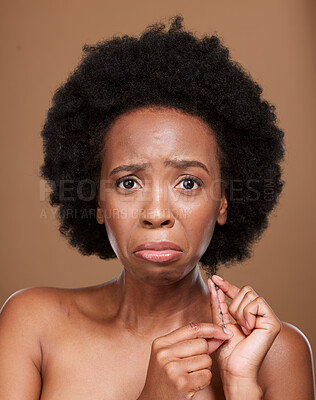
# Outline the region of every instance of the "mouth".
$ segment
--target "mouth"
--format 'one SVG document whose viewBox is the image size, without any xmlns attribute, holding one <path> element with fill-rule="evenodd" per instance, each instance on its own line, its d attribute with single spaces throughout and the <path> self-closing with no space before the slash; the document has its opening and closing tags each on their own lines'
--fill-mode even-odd
<svg viewBox="0 0 316 400">
<path fill-rule="evenodd" d="M 133 253 L 136 257 L 142 259 L 146 261 L 157 263 L 163 263 L 177 260 L 182 257 L 183 251 L 177 244 L 170 242 L 160 242 L 146 242 L 136 247 Z"/>
</svg>

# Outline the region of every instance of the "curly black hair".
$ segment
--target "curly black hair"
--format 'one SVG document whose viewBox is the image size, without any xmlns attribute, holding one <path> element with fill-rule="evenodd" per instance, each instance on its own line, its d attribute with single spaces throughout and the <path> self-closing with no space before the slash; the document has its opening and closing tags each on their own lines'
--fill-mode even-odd
<svg viewBox="0 0 316 400">
<path fill-rule="evenodd" d="M 201 267 L 208 273 L 215 273 L 219 264 L 229 265 L 233 262 L 240 262 L 251 256 L 251 246 L 261 235 L 268 225 L 268 215 L 276 205 L 283 186 L 280 163 L 284 159 L 283 131 L 278 128 L 275 107 L 261 98 L 262 89 L 241 66 L 230 58 L 229 51 L 216 35 L 199 38 L 193 33 L 184 30 L 182 15 L 171 18 L 169 29 L 161 22 L 148 26 L 139 38 L 127 36 L 113 37 L 94 46 L 83 45 L 84 55 L 80 63 L 64 84 L 57 89 L 41 133 L 43 140 L 44 160 L 40 174 L 51 184 L 50 202 L 51 206 L 58 206 L 59 230 L 83 255 L 98 255 L 102 260 L 116 257 L 108 239 L 105 226 L 97 223 L 96 213 L 104 137 L 116 118 L 124 113 L 141 107 L 162 106 L 177 109 L 200 118 L 207 122 L 215 134 L 220 153 L 221 176 L 228 201 L 228 216 L 224 226 L 216 225 L 210 244 L 200 261 Z"/>
</svg>

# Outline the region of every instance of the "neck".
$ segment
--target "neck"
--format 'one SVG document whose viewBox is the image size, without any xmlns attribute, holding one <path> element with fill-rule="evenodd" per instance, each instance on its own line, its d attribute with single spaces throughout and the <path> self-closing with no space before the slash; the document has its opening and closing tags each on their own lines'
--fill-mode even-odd
<svg viewBox="0 0 316 400">
<path fill-rule="evenodd" d="M 123 268 L 121 273 L 116 282 L 117 284 L 116 298 L 117 310 L 115 318 L 118 324 L 124 327 L 134 334 L 145 336 L 153 336 L 158 337 L 187 324 L 192 321 L 211 322 L 210 295 L 207 287 L 202 278 L 198 264 L 197 264 L 190 273 L 180 280 L 172 284 L 155 286 L 149 284 L 136 278 Z"/>
</svg>

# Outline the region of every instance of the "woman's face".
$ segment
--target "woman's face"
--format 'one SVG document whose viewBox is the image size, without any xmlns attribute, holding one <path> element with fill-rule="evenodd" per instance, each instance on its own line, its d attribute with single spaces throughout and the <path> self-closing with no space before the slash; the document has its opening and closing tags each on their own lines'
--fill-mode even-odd
<svg viewBox="0 0 316 400">
<path fill-rule="evenodd" d="M 178 110 L 152 107 L 140 109 L 121 115 L 110 128 L 106 136 L 104 158 L 102 165 L 97 215 L 98 222 L 105 225 L 110 242 L 118 258 L 128 272 L 138 279 L 154 285 L 176 282 L 192 271 L 210 243 L 216 222 L 221 225 L 225 223 L 227 202 L 225 198 L 221 196 L 220 171 L 215 137 L 208 125 L 197 117 L 186 114 Z M 154 242 L 169 241 L 179 246 L 182 251 L 165 250 L 160 252 L 149 250 L 134 252 L 136 247 L 148 241 Z"/>
</svg>

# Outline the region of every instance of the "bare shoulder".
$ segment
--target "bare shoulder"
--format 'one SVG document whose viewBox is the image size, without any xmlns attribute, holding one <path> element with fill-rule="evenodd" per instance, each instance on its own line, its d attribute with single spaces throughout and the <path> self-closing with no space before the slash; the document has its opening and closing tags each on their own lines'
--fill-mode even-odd
<svg viewBox="0 0 316 400">
<path fill-rule="evenodd" d="M 35 287 L 20 290 L 12 294 L 6 301 L 1 309 L 0 316 L 0 398 L 17 398 L 30 399 L 39 398 L 41 389 L 41 380 L 42 354 L 41 338 L 46 329 L 53 320 L 54 315 L 62 302 L 62 292 L 55 288 Z"/>
<path fill-rule="evenodd" d="M 312 352 L 310 344 L 307 338 L 303 332 L 293 325 L 289 323 L 285 322 L 281 322 L 282 327 L 280 332 L 273 344 L 266 358 L 272 360 L 272 358 L 279 359 L 283 357 L 294 357 L 299 361 L 298 359 L 304 358 L 306 361 L 306 356 L 312 356 Z"/>
<path fill-rule="evenodd" d="M 98 287 L 75 288 L 71 289 L 52 287 L 30 287 L 18 291 L 12 294 L 5 302 L 0 312 L 0 321 L 6 319 L 11 319 L 18 324 L 31 324 L 34 330 L 42 328 L 47 324 L 51 325 L 54 320 L 69 313 L 80 303 L 80 299 L 84 298 L 86 302 L 89 298 L 93 299 L 94 295 Z"/>
<path fill-rule="evenodd" d="M 2 306 L 0 314 L 0 329 L 9 326 L 16 331 L 23 329 L 24 335 L 28 335 L 38 339 L 41 332 L 52 320 L 62 309 L 67 297 L 70 297 L 65 290 L 51 287 L 32 287 L 19 290 L 11 295 Z"/>
<path fill-rule="evenodd" d="M 21 321 L 31 318 L 31 322 L 36 324 L 42 320 L 44 314 L 61 305 L 63 300 L 67 296 L 65 289 L 61 289 L 52 287 L 31 287 L 29 288 L 21 289 L 14 293 L 6 300 L 1 309 L 1 318 L 14 318 L 19 317 L 18 319 Z M 40 319 L 38 313 L 40 313 Z"/>
<path fill-rule="evenodd" d="M 278 398 L 297 399 L 314 399 L 314 389 L 313 358 L 311 346 L 305 334 L 292 324 L 285 322 L 281 322 L 282 328 L 267 354 L 261 366 L 259 377 L 259 382 L 265 393 L 265 399 L 274 399 Z"/>
<path fill-rule="evenodd" d="M 58 325 L 64 322 L 70 315 L 79 314 L 84 314 L 91 317 L 92 313 L 97 313 L 98 309 L 104 310 L 104 306 L 98 307 L 101 299 L 108 298 L 113 284 L 113 280 L 100 285 L 87 287 L 77 288 L 36 287 L 25 288 L 14 293 L 6 300 L 0 311 L 0 325 L 5 323 L 16 328 L 22 327 L 28 331 L 32 336 L 39 335 L 44 331 L 46 336 L 49 329 L 58 329 Z"/>
</svg>

